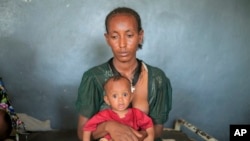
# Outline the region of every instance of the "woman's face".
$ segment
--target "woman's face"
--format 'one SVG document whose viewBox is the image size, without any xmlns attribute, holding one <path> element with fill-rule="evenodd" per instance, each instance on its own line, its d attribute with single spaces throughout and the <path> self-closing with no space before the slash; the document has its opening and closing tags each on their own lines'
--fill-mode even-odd
<svg viewBox="0 0 250 141">
<path fill-rule="evenodd" d="M 131 60 L 136 58 L 136 52 L 140 43 L 142 43 L 143 37 L 143 31 L 138 31 L 138 25 L 135 18 L 131 15 L 127 14 L 119 14 L 112 16 L 109 20 L 107 25 L 108 31 L 109 32 L 104 35 L 108 44 L 111 48 L 115 59 L 116 59 L 122 62 L 127 62 Z"/>
</svg>

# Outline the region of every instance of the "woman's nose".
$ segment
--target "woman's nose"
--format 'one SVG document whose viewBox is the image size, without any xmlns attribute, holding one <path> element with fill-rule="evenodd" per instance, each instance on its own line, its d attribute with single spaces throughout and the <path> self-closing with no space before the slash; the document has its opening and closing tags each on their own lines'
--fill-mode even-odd
<svg viewBox="0 0 250 141">
<path fill-rule="evenodd" d="M 120 44 L 120 48 L 122 48 L 126 47 L 126 38 L 123 36 L 121 36 L 119 46 Z"/>
</svg>

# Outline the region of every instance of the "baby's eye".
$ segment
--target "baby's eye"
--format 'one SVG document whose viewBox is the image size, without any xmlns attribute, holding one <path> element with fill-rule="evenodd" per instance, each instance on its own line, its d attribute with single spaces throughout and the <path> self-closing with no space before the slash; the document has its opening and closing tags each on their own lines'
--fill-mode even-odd
<svg viewBox="0 0 250 141">
<path fill-rule="evenodd" d="M 123 93 L 124 98 L 125 97 L 129 95 L 127 93 Z"/>
<path fill-rule="evenodd" d="M 111 97 L 116 98 L 117 98 L 117 95 L 114 95 Z"/>
</svg>

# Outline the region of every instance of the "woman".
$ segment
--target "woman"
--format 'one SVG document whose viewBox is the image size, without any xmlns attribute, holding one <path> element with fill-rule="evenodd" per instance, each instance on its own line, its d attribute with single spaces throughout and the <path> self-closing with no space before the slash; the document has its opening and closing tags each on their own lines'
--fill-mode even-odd
<svg viewBox="0 0 250 141">
<path fill-rule="evenodd" d="M 107 62 L 98 66 L 93 67 L 84 73 L 82 79 L 79 89 L 76 104 L 77 109 L 79 113 L 78 126 L 78 137 L 82 139 L 82 127 L 86 122 L 90 118 L 99 111 L 107 107 L 103 99 L 103 88 L 102 86 L 108 78 L 114 75 L 121 75 L 127 77 L 131 82 L 134 95 L 132 102 L 132 106 L 139 109 L 149 115 L 153 119 L 156 141 L 160 137 L 163 130 L 163 124 L 167 121 L 169 112 L 171 110 L 172 100 L 172 90 L 170 82 L 162 70 L 158 68 L 153 67 L 138 59 L 136 57 L 137 50 L 142 47 L 144 32 L 141 26 L 141 19 L 137 12 L 132 9 L 124 7 L 120 7 L 115 9 L 108 14 L 105 21 L 106 31 L 105 38 L 113 53 L 113 57 Z M 113 140 L 118 141 L 136 141 L 147 136 L 145 131 L 137 132 L 129 127 L 118 123 L 114 121 L 109 121 L 99 125 L 92 135 L 94 139 L 97 139 L 108 133 L 109 133 Z"/>
</svg>

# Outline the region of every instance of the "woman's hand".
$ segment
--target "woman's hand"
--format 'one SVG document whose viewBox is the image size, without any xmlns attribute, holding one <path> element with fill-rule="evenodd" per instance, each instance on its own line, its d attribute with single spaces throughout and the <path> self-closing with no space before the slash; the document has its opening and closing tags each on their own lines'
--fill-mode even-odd
<svg viewBox="0 0 250 141">
<path fill-rule="evenodd" d="M 112 140 L 119 141 L 139 141 L 139 139 L 137 139 L 142 137 L 142 134 L 141 134 L 137 131 L 128 126 L 122 124 L 115 121 L 108 121 L 103 123 L 99 125 L 98 124 L 97 130 L 93 132 L 94 139 L 95 138 L 99 136 L 97 135 L 103 135 L 103 133 L 109 133 L 110 137 L 111 135 Z"/>
<path fill-rule="evenodd" d="M 142 135 L 142 136 L 138 138 L 139 140 L 140 141 L 144 141 L 144 139 L 148 136 L 146 131 L 144 130 L 142 130 L 138 132 Z"/>
<path fill-rule="evenodd" d="M 106 129 L 107 129 L 108 132 L 113 140 L 118 141 L 139 141 L 138 137 L 139 138 L 143 136 L 137 131 L 130 127 L 119 123 L 114 121 L 111 122 L 109 122 L 109 123 Z"/>
</svg>

